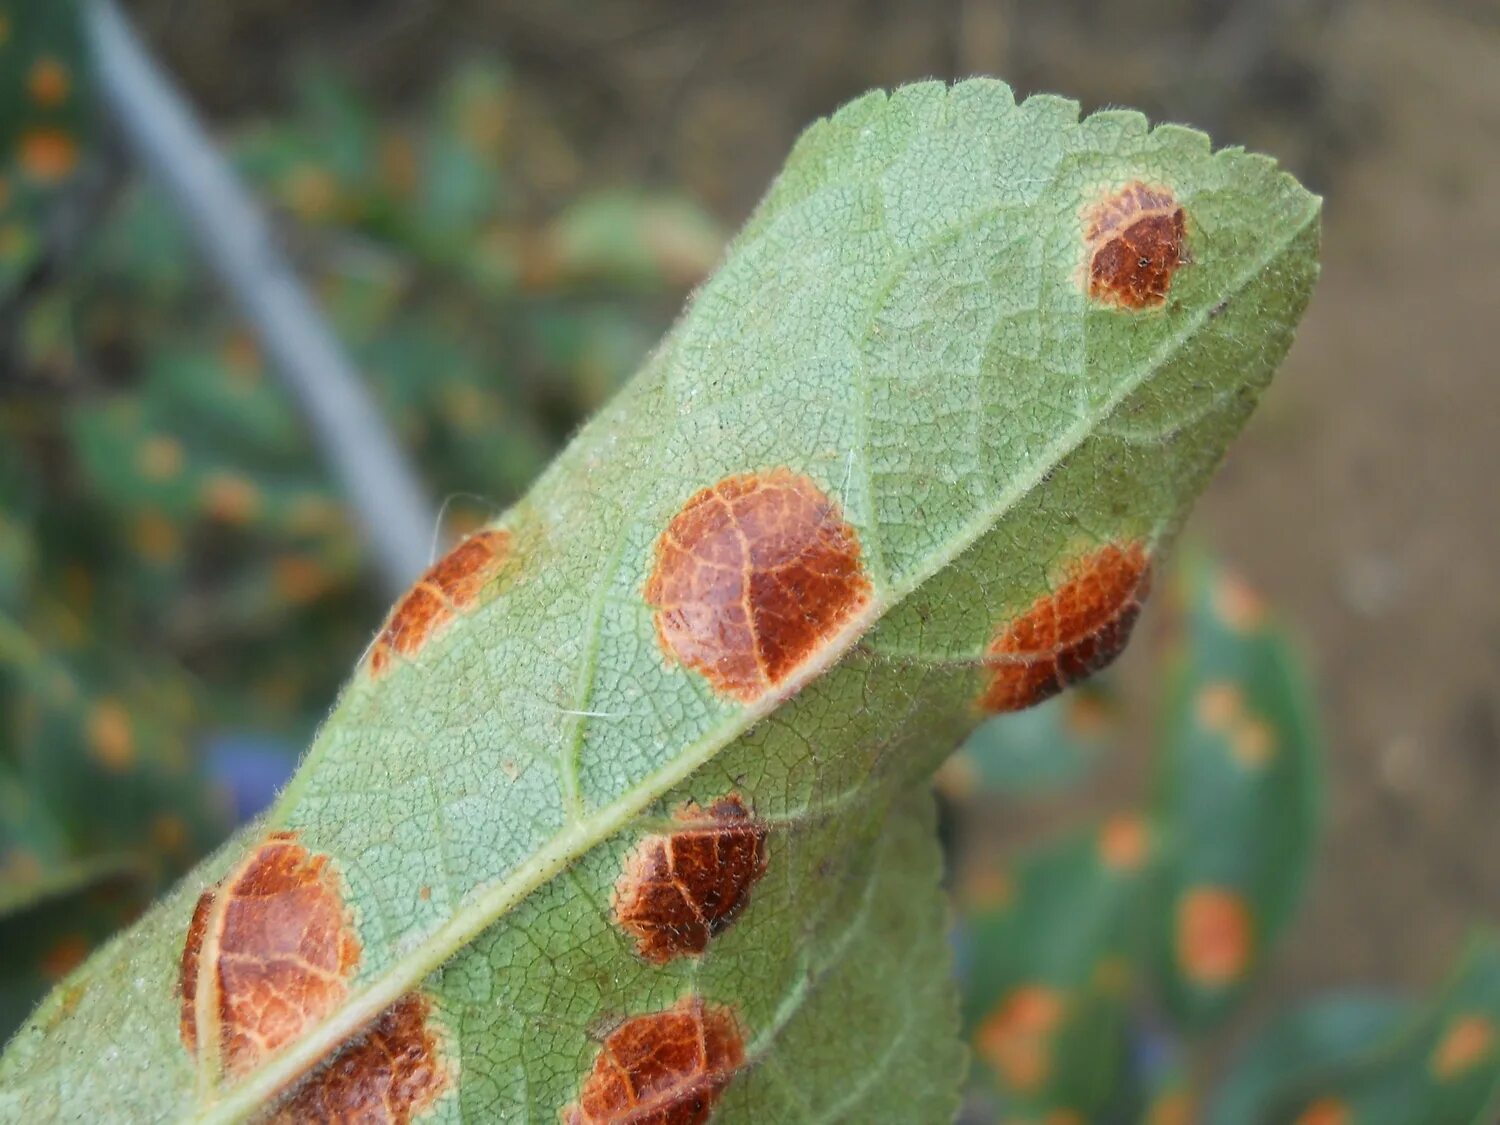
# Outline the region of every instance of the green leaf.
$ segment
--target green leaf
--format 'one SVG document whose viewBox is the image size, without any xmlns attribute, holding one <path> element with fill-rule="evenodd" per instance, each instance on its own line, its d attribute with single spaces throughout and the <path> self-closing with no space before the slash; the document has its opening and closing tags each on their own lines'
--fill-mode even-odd
<svg viewBox="0 0 1500 1125">
<path fill-rule="evenodd" d="M 1495 1120 L 1500 1107 L 1500 943 L 1492 932 L 1475 938 L 1439 997 L 1400 1034 L 1384 1036 L 1384 1042 L 1358 1053 L 1334 1074 L 1318 1076 L 1277 1089 L 1275 1120 L 1295 1120 L 1300 1125 L 1325 1125 L 1337 1121 L 1353 1125 L 1406 1125 L 1423 1122 L 1481 1125 Z"/>
<path fill-rule="evenodd" d="M 1025 796 L 1054 792 L 1083 778 L 1096 763 L 1110 739 L 1112 718 L 1110 702 L 1101 692 L 1085 688 L 1013 715 L 998 716 L 981 724 L 938 773 L 942 791 L 961 800 L 974 794 L 997 793 Z"/>
<path fill-rule="evenodd" d="M 402 603 L 265 821 L 212 859 L 44 1004 L 0 1062 L 0 1114 L 234 1120 L 292 1088 L 288 1113 L 313 1113 L 391 1073 L 372 1059 L 406 1059 L 409 1109 L 478 1120 L 549 1119 L 608 1085 L 612 1065 L 642 1077 L 651 1058 L 677 1098 L 719 1105 L 722 1120 L 941 1120 L 956 1110 L 961 1060 L 954 997 L 938 933 L 937 864 L 920 787 L 976 719 L 976 699 L 1029 702 L 1106 661 L 1125 641 L 1149 557 L 1160 552 L 1284 353 L 1317 271 L 1318 201 L 1263 158 L 1211 150 L 1202 135 L 1113 111 L 1078 122 L 1075 104 L 1041 96 L 1017 107 L 1003 83 L 978 81 L 869 95 L 811 128 L 719 270 L 639 374 L 487 536 L 467 542 Z M 254 889 L 272 889 L 317 935 L 288 967 L 301 999 L 249 1035 L 225 951 L 268 968 Z M 1053 606 L 1087 627 L 1038 653 L 1015 631 Z M 1134 210 L 1125 228 L 1099 206 L 1115 193 Z M 185 1015 L 178 986 L 194 913 Z M 338 1066 L 296 1082 L 348 1041 Z M 1177 263 L 1179 206 L 1190 262 Z M 686 891 L 649 878 L 670 868 Z"/>
<path fill-rule="evenodd" d="M 8 292 L 35 262 L 45 243 L 46 209 L 58 190 L 72 180 L 81 164 L 88 120 L 85 71 L 75 4 L 70 0 L 52 0 L 46 3 L 8 3 L 0 8 L 0 295 Z"/>
<path fill-rule="evenodd" d="M 1067 1111 L 1089 1121 L 1122 1095 L 1126 1082 L 1127 1014 L 1141 921 L 1142 893 L 1151 853 L 1150 829 L 1141 817 L 1121 813 L 1095 830 L 1046 847 L 1027 857 L 1018 867 L 1008 901 L 972 914 L 967 925 L 972 965 L 965 993 L 966 1023 L 975 1057 L 974 1071 L 1001 1092 L 1007 1105 L 1038 1111 Z"/>
<path fill-rule="evenodd" d="M 1303 1088 L 1370 1056 L 1389 1041 L 1414 1015 L 1416 1005 L 1391 995 L 1348 991 L 1321 997 L 1272 1021 L 1247 1045 L 1212 1103 L 1207 1125 L 1260 1125 L 1273 1119 L 1279 1101 L 1284 1104 L 1288 1090 Z"/>
<path fill-rule="evenodd" d="M 1158 921 L 1155 959 L 1169 1013 L 1186 1026 L 1195 1029 L 1223 1018 L 1244 994 L 1294 910 L 1311 863 L 1319 802 L 1319 749 L 1308 684 L 1293 648 L 1241 581 L 1198 560 L 1184 568 L 1185 640 L 1170 690 L 1161 756 L 1159 818 L 1167 839 L 1154 916 Z"/>
</svg>

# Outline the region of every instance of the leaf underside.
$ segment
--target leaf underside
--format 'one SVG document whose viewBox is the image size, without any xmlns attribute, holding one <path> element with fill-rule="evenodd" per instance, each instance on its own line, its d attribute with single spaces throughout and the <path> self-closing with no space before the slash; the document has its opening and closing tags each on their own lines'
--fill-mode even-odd
<svg viewBox="0 0 1500 1125">
<path fill-rule="evenodd" d="M 718 1121 L 946 1120 L 956 1111 L 962 1063 L 925 779 L 977 720 L 996 632 L 1078 576 L 1077 562 L 1118 545 L 1144 559 L 1161 551 L 1285 352 L 1316 275 L 1318 201 L 1262 157 L 1211 149 L 1202 134 L 1113 110 L 1079 121 L 1075 103 L 1043 95 L 1017 106 L 1004 83 L 981 80 L 870 94 L 810 128 L 722 265 L 641 372 L 497 526 L 504 544 L 480 589 L 444 601 L 430 635 L 396 628 L 428 594 L 412 594 L 350 683 L 279 803 L 53 994 L 0 1061 L 0 1116 L 238 1120 L 285 1091 L 404 996 L 421 993 L 440 1057 L 427 1114 L 442 1119 L 556 1122 L 578 1099 L 602 1052 L 618 1059 L 637 1017 L 669 1011 L 725 1013 L 743 1038 L 743 1059 L 703 1087 Z M 361 953 L 343 997 L 286 1045 L 243 1066 L 215 1046 L 190 1054 L 180 1036 L 179 962 L 194 905 L 272 831 L 289 833 L 336 872 Z M 818 568 L 774 589 L 781 625 L 809 644 L 779 657 L 757 619 L 756 682 L 686 646 L 696 611 L 663 608 L 664 532 L 732 512 L 729 481 L 770 482 L 759 494 L 785 522 L 819 496 L 815 546 L 847 569 Z M 763 833 L 765 871 L 700 954 L 649 960 L 616 917 L 616 888 L 646 837 L 698 821 L 732 794 Z M 1135 190 L 1135 205 L 1173 213 L 1185 244 L 1164 292 L 1157 275 L 1116 294 L 1091 284 L 1101 201 Z M 209 957 L 193 979 L 215 985 Z M 825 613 L 811 590 L 841 599 Z"/>
</svg>

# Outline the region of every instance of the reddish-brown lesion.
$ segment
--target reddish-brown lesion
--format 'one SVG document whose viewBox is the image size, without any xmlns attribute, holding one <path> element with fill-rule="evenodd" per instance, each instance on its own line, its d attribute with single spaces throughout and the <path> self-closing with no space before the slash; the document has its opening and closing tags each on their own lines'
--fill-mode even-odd
<svg viewBox="0 0 1500 1125">
<path fill-rule="evenodd" d="M 725 1088 L 745 1062 L 744 1036 L 730 1010 L 705 1004 L 699 997 L 685 997 L 669 1010 L 630 1018 L 605 1039 L 575 1103 L 563 1112 L 565 1125 L 700 1125 L 708 1121 Z"/>
<path fill-rule="evenodd" d="M 500 571 L 510 555 L 510 535 L 504 530 L 486 530 L 468 537 L 429 569 L 400 600 L 371 649 L 369 663 L 371 673 L 378 676 L 387 670 L 396 654 L 409 658 L 415 656 L 429 640 L 459 616 L 475 605 L 482 590 Z"/>
<path fill-rule="evenodd" d="M 1091 299 L 1131 311 L 1163 306 L 1176 271 L 1187 259 L 1185 248 L 1186 216 L 1170 189 L 1135 181 L 1085 209 L 1084 236 L 1088 250 L 1087 291 Z"/>
<path fill-rule="evenodd" d="M 430 1003 L 420 994 L 413 991 L 394 1003 L 364 1032 L 303 1081 L 280 1106 L 270 1120 L 280 1125 L 298 1122 L 358 1122 L 364 1125 L 403 1125 L 430 1107 L 451 1083 L 429 1020 Z"/>
<path fill-rule="evenodd" d="M 835 637 L 869 602 L 872 590 L 861 565 L 859 539 L 834 502 L 809 479 L 781 467 L 767 472 L 731 476 L 694 495 L 673 519 L 656 543 L 655 565 L 645 588 L 645 600 L 653 607 L 659 641 L 669 656 L 702 674 L 718 692 L 747 703 L 780 684 Z"/>
<path fill-rule="evenodd" d="M 1061 587 L 1037 599 L 1023 615 L 1000 626 L 986 653 L 985 665 L 988 681 L 977 702 L 982 710 L 993 713 L 1016 711 L 1041 702 L 1108 665 L 1124 650 L 1151 583 L 1150 557 L 1143 543 L 1111 544 L 1073 562 Z"/>
<path fill-rule="evenodd" d="M 289 831 L 270 835 L 234 873 L 199 897 L 187 934 L 180 963 L 181 1035 L 190 1052 L 201 1048 L 198 1030 L 199 988 L 212 987 L 217 1020 L 219 1064 L 228 1076 L 242 1074 L 322 1020 L 343 1001 L 361 953 L 338 880 L 327 856 L 311 854 Z"/>
<path fill-rule="evenodd" d="M 677 814 L 684 827 L 668 834 L 653 834 L 642 839 L 627 859 L 614 891 L 613 906 L 617 923 L 635 939 L 638 952 L 649 961 L 662 964 L 678 956 L 703 954 L 710 939 L 728 926 L 747 905 L 752 888 L 766 871 L 766 826 L 754 818 L 738 796 L 732 794 L 713 803 L 706 811 L 692 804 Z"/>
</svg>

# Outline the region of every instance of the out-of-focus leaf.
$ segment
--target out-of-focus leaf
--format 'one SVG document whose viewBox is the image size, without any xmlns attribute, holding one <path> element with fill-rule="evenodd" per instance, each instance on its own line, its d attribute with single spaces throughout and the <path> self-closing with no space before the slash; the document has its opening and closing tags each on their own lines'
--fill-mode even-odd
<svg viewBox="0 0 1500 1125">
<path fill-rule="evenodd" d="M 938 786 L 946 795 L 961 800 L 976 794 L 1031 795 L 1055 791 L 1083 777 L 1094 765 L 1110 739 L 1114 719 L 1107 694 L 1086 686 L 1023 712 L 996 717 L 981 724 L 959 750 L 939 769 Z"/>
<path fill-rule="evenodd" d="M 27 0 L 0 7 L 0 297 L 9 292 L 34 262 L 44 243 L 44 210 L 53 192 L 73 179 L 82 162 L 87 130 L 86 74 L 74 0 Z"/>
<path fill-rule="evenodd" d="M 1438 999 L 1400 1034 L 1384 1037 L 1384 1045 L 1362 1052 L 1334 1074 L 1309 1079 L 1292 1090 L 1282 1090 L 1265 1120 L 1292 1121 L 1304 1125 L 1492 1125 L 1500 1111 L 1500 939 L 1488 932 L 1476 937 Z"/>
<path fill-rule="evenodd" d="M 1222 1018 L 1244 993 L 1294 909 L 1310 864 L 1319 799 L 1318 746 L 1307 680 L 1290 644 L 1269 620 L 1259 601 L 1241 582 L 1198 561 L 1184 567 L 1185 634 L 1170 688 L 1159 768 L 1159 816 L 1165 840 L 1155 917 L 1158 929 L 1154 957 L 1168 1010 L 1186 1027 L 1197 1028 Z"/>
<path fill-rule="evenodd" d="M 560 215 L 542 235 L 527 273 L 533 284 L 543 281 L 552 284 L 604 283 L 619 286 L 685 286 L 699 281 L 720 257 L 726 238 L 721 226 L 699 206 L 681 197 L 612 192 L 580 199 Z"/>
<path fill-rule="evenodd" d="M 1414 1003 L 1385 993 L 1347 992 L 1320 997 L 1271 1021 L 1240 1053 L 1234 1067 L 1214 1098 L 1207 1120 L 1208 1125 L 1264 1125 L 1275 1120 L 1276 1107 L 1287 1098 L 1289 1090 L 1297 1090 L 1370 1057 L 1406 1026 L 1418 1008 Z"/>
<path fill-rule="evenodd" d="M 1142 893 L 1154 846 L 1150 827 L 1142 817 L 1124 813 L 1107 820 L 1095 831 L 1050 845 L 1024 858 L 1012 877 L 997 876 L 965 927 L 969 976 L 965 992 L 965 1015 L 978 1080 L 997 1089 L 1004 1104 L 1032 1110 L 1071 1111 L 1087 1119 L 1122 1096 L 1127 1074 L 1127 1007 L 1141 922 Z"/>
</svg>

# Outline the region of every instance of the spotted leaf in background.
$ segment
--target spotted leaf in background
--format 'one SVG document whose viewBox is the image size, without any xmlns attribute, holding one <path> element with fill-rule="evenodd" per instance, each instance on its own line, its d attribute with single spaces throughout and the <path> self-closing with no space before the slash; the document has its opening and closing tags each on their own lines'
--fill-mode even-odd
<svg viewBox="0 0 1500 1125">
<path fill-rule="evenodd" d="M 1317 998 L 1272 1020 L 1242 1051 L 1214 1099 L 1207 1119 L 1210 1125 L 1259 1125 L 1276 1117 L 1278 1109 L 1284 1116 L 1300 1090 L 1303 1096 L 1336 1075 L 1375 1060 L 1416 1017 L 1417 1004 L 1393 995 L 1360 992 L 1331 994 Z"/>
<path fill-rule="evenodd" d="M 0 4 L 0 296 L 8 293 L 35 262 L 45 242 L 48 221 L 47 208 L 56 191 L 74 178 L 83 160 L 87 129 L 87 77 L 73 0 L 37 3 L 32 0 L 7 0 Z"/>
<path fill-rule="evenodd" d="M 1310 1075 L 1275 1090 L 1265 1102 L 1273 1113 L 1302 1125 L 1406 1125 L 1417 1122 L 1481 1125 L 1494 1121 L 1500 1106 L 1500 943 L 1492 932 L 1476 936 L 1439 996 L 1411 1019 L 1392 1029 L 1388 1023 L 1377 1042 L 1321 1074 Z"/>
<path fill-rule="evenodd" d="M 928 781 L 938 763 L 978 722 L 1001 677 L 1012 709 L 1095 672 L 1122 647 L 1161 554 L 1287 347 L 1315 277 L 1319 202 L 1266 159 L 1211 149 L 1203 135 L 1044 96 L 1017 105 L 1006 85 L 984 80 L 871 94 L 810 128 L 720 267 L 637 375 L 492 528 L 509 544 L 503 561 L 455 598 L 443 584 L 428 604 L 442 624 L 383 668 L 362 660 L 291 782 L 269 811 L 45 1001 L 0 1062 L 0 1112 L 234 1120 L 273 1106 L 353 1106 L 390 1093 L 390 1070 L 370 1063 L 376 1041 L 420 1072 L 399 1111 L 486 1119 L 944 1120 L 956 1110 L 963 1065 Z M 700 879 L 693 894 L 654 898 L 639 885 L 707 848 L 641 844 L 695 830 L 730 806 L 736 830 L 711 846 L 754 838 L 751 871 L 722 915 Z M 1134 214 L 1105 231 L 1093 219 L 1102 203 L 1140 183 L 1171 215 L 1177 254 L 1097 256 L 1112 240 L 1139 241 Z M 642 902 L 699 910 L 705 938 L 640 948 Z M 1139 859 L 1131 831 L 1098 843 L 1101 863 Z M 1141 302 L 1097 299 L 1091 276 L 1124 293 L 1148 292 Z M 302 926 L 268 926 L 267 894 Z M 454 555 L 440 572 L 476 572 Z"/>
<path fill-rule="evenodd" d="M 1153 860 L 1154 836 L 1144 817 L 1120 812 L 1089 832 L 1046 847 L 1022 858 L 989 898 L 968 915 L 963 931 L 969 966 L 965 994 L 966 1023 L 977 1081 L 993 1089 L 1000 1104 L 1015 1111 L 1072 1113 L 1087 1121 L 1128 1095 L 1128 1017 L 1142 921 L 1142 887 Z"/>
<path fill-rule="evenodd" d="M 1289 643 L 1270 620 L 1258 598 L 1236 578 L 1201 562 L 1184 567 L 1182 635 L 1161 736 L 1157 816 L 1164 836 L 1164 853 L 1153 913 L 1158 925 L 1155 959 L 1166 1005 L 1175 1018 L 1193 1028 L 1220 1019 L 1229 1011 L 1262 966 L 1296 904 L 1311 858 L 1318 801 L 1317 739 L 1306 681 Z"/>
</svg>

